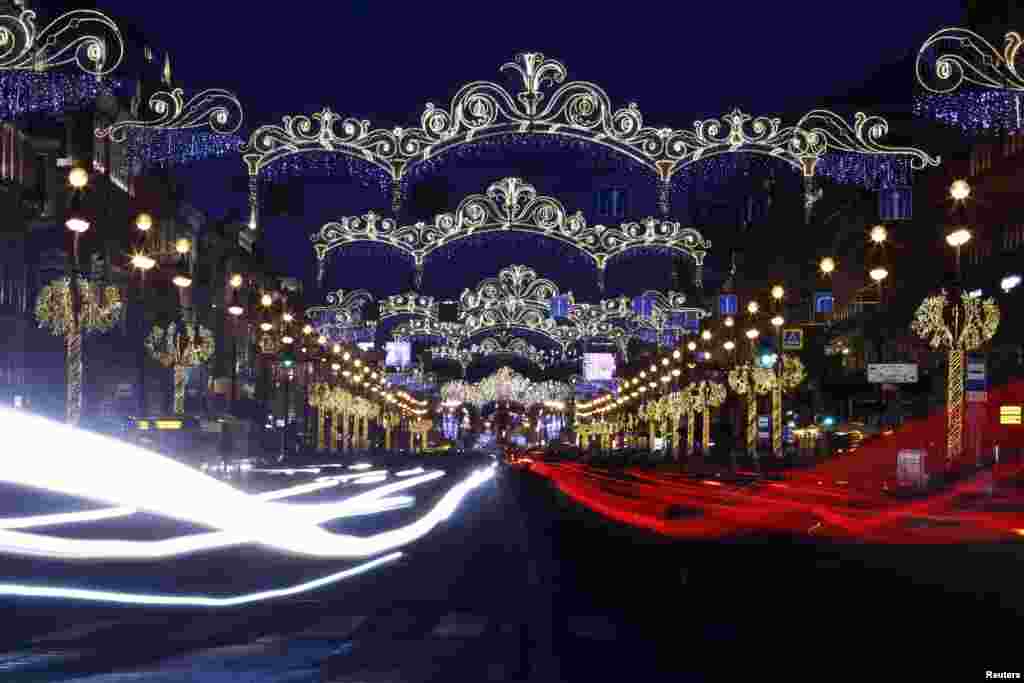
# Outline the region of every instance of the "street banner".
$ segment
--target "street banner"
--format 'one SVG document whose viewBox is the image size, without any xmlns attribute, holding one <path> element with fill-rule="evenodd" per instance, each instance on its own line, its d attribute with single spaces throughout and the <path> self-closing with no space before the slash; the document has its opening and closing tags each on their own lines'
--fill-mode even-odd
<svg viewBox="0 0 1024 683">
<path fill-rule="evenodd" d="M 918 382 L 918 365 L 910 363 L 878 363 L 867 365 L 867 378 L 869 383 L 886 384 L 912 384 Z"/>
</svg>

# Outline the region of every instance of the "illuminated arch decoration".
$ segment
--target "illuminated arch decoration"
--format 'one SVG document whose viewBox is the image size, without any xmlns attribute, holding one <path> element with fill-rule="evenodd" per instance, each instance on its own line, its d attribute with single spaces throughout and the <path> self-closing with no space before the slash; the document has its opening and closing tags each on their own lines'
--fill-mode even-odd
<svg viewBox="0 0 1024 683">
<path fill-rule="evenodd" d="M 97 137 L 126 145 L 125 163 L 130 165 L 149 166 L 165 166 L 202 159 L 220 157 L 240 151 L 243 140 L 237 134 L 244 122 L 243 106 L 235 94 L 224 89 L 206 89 L 186 99 L 183 89 L 175 88 L 169 91 L 158 91 L 149 98 L 148 109 L 155 116 L 150 119 L 125 119 L 94 131 Z"/>
<path fill-rule="evenodd" d="M 484 194 L 474 194 L 465 198 L 454 213 L 439 214 L 430 225 L 423 222 L 401 226 L 394 219 L 382 217 L 372 212 L 328 223 L 311 236 L 321 279 L 325 271 L 327 254 L 352 244 L 369 242 L 387 245 L 408 255 L 415 265 L 417 287 L 421 282 L 426 258 L 433 252 L 457 241 L 483 234 L 510 231 L 523 232 L 557 240 L 589 256 L 598 270 L 600 284 L 603 289 L 605 267 L 611 258 L 631 250 L 657 248 L 669 250 L 692 257 L 699 269 L 711 244 L 694 228 L 684 228 L 677 222 L 665 221 L 651 217 L 639 222 L 628 222 L 617 226 L 589 225 L 580 211 L 570 214 L 559 200 L 538 194 L 535 187 L 519 178 L 507 177 L 490 185 Z"/>
<path fill-rule="evenodd" d="M 919 50 L 916 62 L 917 78 L 923 92 L 916 97 L 914 107 L 916 113 L 971 132 L 994 133 L 1005 130 L 1018 130 L 1024 127 L 1021 98 L 1024 88 L 1024 79 L 1017 65 L 1018 53 L 1024 41 L 1018 32 L 1007 32 L 1002 52 L 983 37 L 967 28 L 952 27 L 942 29 L 928 37 Z"/>
<path fill-rule="evenodd" d="M 255 189 L 262 173 L 282 159 L 305 153 L 337 153 L 365 162 L 381 170 L 391 181 L 394 210 L 398 212 L 402 197 L 402 180 L 411 169 L 457 146 L 508 134 L 556 135 L 589 142 L 611 149 L 653 172 L 661 183 L 665 203 L 668 183 L 675 172 L 706 157 L 724 153 L 749 152 L 781 157 L 808 177 L 814 175 L 818 160 L 833 151 L 907 157 L 916 169 L 939 162 L 920 149 L 883 146 L 880 141 L 888 129 L 885 119 L 858 113 L 852 124 L 826 110 L 812 110 L 793 125 L 783 126 L 780 119 L 753 117 L 737 109 L 720 118 L 695 122 L 692 128 L 649 127 L 635 102 L 617 109 L 602 87 L 587 81 L 566 81 L 568 71 L 563 63 L 535 52 L 523 52 L 500 69 L 514 72 L 519 78 L 517 94 L 491 81 L 474 81 L 460 88 L 446 109 L 427 102 L 417 127 L 373 128 L 370 121 L 343 116 L 327 108 L 310 116 L 285 116 L 281 125 L 266 125 L 256 128 L 241 151 Z M 258 224 L 258 196 L 253 197 L 250 221 Z"/>
<path fill-rule="evenodd" d="M 527 408 L 547 402 L 568 400 L 572 394 L 572 388 L 566 383 L 554 381 L 547 381 L 535 383 L 510 368 L 506 365 L 474 385 L 458 380 L 441 385 L 441 400 L 446 403 L 468 403 L 480 409 L 489 403 L 497 401 L 508 401 L 520 404 Z"/>
<path fill-rule="evenodd" d="M 377 323 L 363 320 L 363 312 L 366 305 L 375 301 L 374 296 L 369 291 L 363 289 L 350 291 L 340 290 L 329 293 L 326 298 L 327 306 L 309 308 L 305 314 L 320 335 L 326 336 L 332 343 L 354 343 L 358 341 L 367 341 L 367 335 L 372 340 Z"/>
<path fill-rule="evenodd" d="M 363 320 L 364 307 L 369 303 L 380 301 L 380 322 L 407 316 L 424 319 L 438 319 L 438 305 L 434 298 L 412 292 L 389 296 L 379 300 L 368 290 L 363 289 L 350 291 L 337 290 L 327 295 L 327 306 L 307 308 L 307 318 L 312 321 L 319 334 L 323 334 L 333 341 L 351 341 L 358 336 L 364 336 L 375 331 L 377 323 Z"/>
<path fill-rule="evenodd" d="M 534 269 L 521 265 L 512 265 L 501 270 L 497 276 L 483 280 L 473 289 L 465 289 L 459 300 L 459 323 L 440 323 L 436 316 L 436 305 L 432 298 L 411 294 L 389 298 L 395 302 L 388 310 L 419 316 L 397 326 L 393 333 L 397 340 L 438 340 L 439 345 L 460 348 L 475 338 L 498 336 L 506 342 L 484 341 L 479 344 L 509 345 L 508 339 L 522 335 L 539 335 L 559 350 L 558 357 L 563 358 L 578 341 L 606 340 L 616 344 L 624 357 L 629 339 L 644 336 L 643 331 L 659 334 L 671 328 L 677 315 L 708 316 L 705 310 L 687 304 L 686 297 L 683 293 L 646 291 L 642 296 L 651 298 L 653 314 L 649 319 L 634 313 L 630 297 L 620 297 L 595 304 L 571 301 L 566 320 L 558 321 L 552 315 L 551 301 L 561 295 L 559 287 L 552 280 L 540 277 Z M 549 352 L 548 364 L 553 361 Z"/>
<path fill-rule="evenodd" d="M 525 339 L 520 337 L 505 338 L 499 337 L 489 337 L 470 347 L 470 352 L 478 358 L 499 357 L 514 357 L 521 358 L 541 369 L 547 369 L 559 356 L 538 348 Z"/>
</svg>

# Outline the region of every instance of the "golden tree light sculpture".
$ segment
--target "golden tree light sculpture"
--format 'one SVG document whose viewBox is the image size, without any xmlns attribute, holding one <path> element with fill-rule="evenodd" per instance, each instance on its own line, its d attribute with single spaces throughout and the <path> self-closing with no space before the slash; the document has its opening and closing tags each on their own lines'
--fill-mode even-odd
<svg viewBox="0 0 1024 683">
<path fill-rule="evenodd" d="M 164 367 L 172 368 L 174 373 L 174 383 L 173 394 L 175 415 L 184 413 L 187 369 L 206 363 L 212 356 L 215 348 L 213 333 L 207 328 L 189 323 L 171 323 L 165 328 L 155 325 L 145 341 L 145 345 L 151 356 Z"/>
<path fill-rule="evenodd" d="M 109 331 L 120 320 L 123 309 L 119 290 L 115 287 L 98 284 L 79 277 L 77 288 L 79 295 L 79 317 L 76 329 L 71 289 L 69 277 L 52 281 L 41 289 L 35 304 L 35 314 L 40 326 L 56 336 L 63 336 L 65 341 L 66 423 L 76 425 L 80 422 L 84 406 L 83 382 L 84 364 L 82 345 L 83 334 Z"/>
<path fill-rule="evenodd" d="M 772 451 L 777 456 L 781 456 L 783 444 L 782 433 L 782 402 L 783 394 L 793 390 L 803 382 L 806 377 L 806 370 L 801 360 L 795 356 L 783 355 L 781 369 L 771 389 L 772 401 Z"/>
<path fill-rule="evenodd" d="M 702 412 L 702 453 L 707 456 L 710 450 L 710 418 L 712 408 L 720 407 L 726 400 L 727 394 L 725 386 L 716 382 L 705 380 L 692 383 L 685 388 L 684 392 L 689 395 L 689 403 L 692 413 Z M 692 453 L 694 422 L 691 418 L 688 422 L 688 450 Z"/>
<path fill-rule="evenodd" d="M 757 432 L 757 396 L 769 393 L 775 386 L 775 374 L 770 370 L 747 363 L 733 368 L 730 372 L 728 378 L 729 385 L 738 395 L 746 396 L 746 447 L 748 455 L 756 458 Z"/>
<path fill-rule="evenodd" d="M 961 455 L 963 450 L 964 355 L 968 352 L 977 349 L 995 335 L 1000 321 L 1000 309 L 993 298 L 983 299 L 963 293 L 960 302 L 951 302 L 944 289 L 940 294 L 928 297 L 920 304 L 910 328 L 934 349 L 943 349 L 948 351 L 947 417 L 947 459 L 951 460 Z"/>
</svg>

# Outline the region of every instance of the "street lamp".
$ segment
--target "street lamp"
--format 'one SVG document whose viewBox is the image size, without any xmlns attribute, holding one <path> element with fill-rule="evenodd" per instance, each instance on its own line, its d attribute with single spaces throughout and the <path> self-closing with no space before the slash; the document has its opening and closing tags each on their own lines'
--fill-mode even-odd
<svg viewBox="0 0 1024 683">
<path fill-rule="evenodd" d="M 888 271 L 883 267 L 879 266 L 871 270 L 869 273 L 870 278 L 876 283 L 880 285 L 888 276 Z"/>
<path fill-rule="evenodd" d="M 777 328 L 781 327 L 784 323 L 784 318 L 779 315 L 775 315 L 771 320 L 772 325 Z"/>
<path fill-rule="evenodd" d="M 827 276 L 831 275 L 835 270 L 836 264 L 835 260 L 831 257 L 825 257 L 821 259 L 819 265 L 820 271 Z"/>
<path fill-rule="evenodd" d="M 875 225 L 870 232 L 870 241 L 877 245 L 881 245 L 886 242 L 888 235 L 887 229 L 882 225 Z"/>
<path fill-rule="evenodd" d="M 759 310 L 759 304 L 755 301 L 750 301 L 747 306 L 747 310 L 750 315 L 756 315 Z"/>
<path fill-rule="evenodd" d="M 89 180 L 89 175 L 86 169 L 80 166 L 76 166 L 69 172 L 68 179 L 69 184 L 75 191 L 79 191 L 85 188 Z"/>
<path fill-rule="evenodd" d="M 946 237 L 947 243 L 955 249 L 956 257 L 956 266 L 958 281 L 961 274 L 961 248 L 968 243 L 972 236 L 970 230 L 963 228 L 958 228 L 949 233 Z"/>
<path fill-rule="evenodd" d="M 775 301 L 779 301 L 783 298 L 785 293 L 784 288 L 780 285 L 774 285 L 771 290 L 771 296 Z"/>
<path fill-rule="evenodd" d="M 970 184 L 965 180 L 959 179 L 952 182 L 950 189 L 950 197 L 956 201 L 962 202 L 969 198 L 971 191 Z"/>
<path fill-rule="evenodd" d="M 143 212 L 138 215 L 136 219 L 136 226 L 141 232 L 146 233 L 153 227 L 153 219 L 150 214 Z"/>
<path fill-rule="evenodd" d="M 191 244 L 188 240 L 183 238 L 178 240 L 176 244 L 176 250 L 180 256 L 176 271 L 172 281 L 174 285 L 181 289 L 189 288 L 192 283 L 191 273 L 188 266 L 187 255 L 191 249 Z"/>
</svg>

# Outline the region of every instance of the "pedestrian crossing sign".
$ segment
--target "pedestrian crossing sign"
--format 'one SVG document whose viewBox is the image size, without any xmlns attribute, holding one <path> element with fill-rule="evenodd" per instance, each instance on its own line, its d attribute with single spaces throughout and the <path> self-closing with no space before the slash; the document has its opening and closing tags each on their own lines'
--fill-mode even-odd
<svg viewBox="0 0 1024 683">
<path fill-rule="evenodd" d="M 798 328 L 792 328 L 790 329 L 784 329 L 782 335 L 782 348 L 785 350 L 803 350 L 803 330 Z"/>
</svg>

